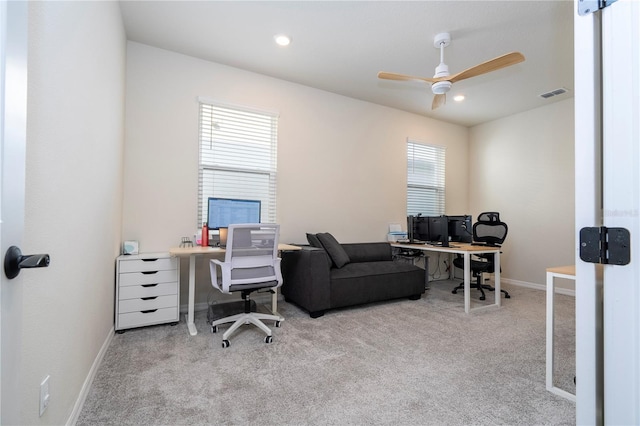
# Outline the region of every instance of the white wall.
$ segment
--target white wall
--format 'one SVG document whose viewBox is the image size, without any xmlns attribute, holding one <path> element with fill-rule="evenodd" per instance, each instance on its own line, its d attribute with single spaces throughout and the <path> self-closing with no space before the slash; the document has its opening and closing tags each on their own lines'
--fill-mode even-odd
<svg viewBox="0 0 640 426">
<path fill-rule="evenodd" d="M 483 211 L 499 211 L 502 220 L 508 224 L 509 231 L 501 259 L 504 278 L 523 284 L 545 285 L 545 269 L 554 266 L 571 265 L 575 263 L 574 188 L 574 107 L 573 98 L 473 127 L 470 131 L 470 172 L 469 191 L 470 207 L 474 216 Z"/>
<path fill-rule="evenodd" d="M 122 239 L 139 240 L 141 252 L 165 251 L 178 245 L 182 236 L 192 236 L 197 225 L 198 95 L 226 102 L 279 112 L 277 214 L 283 242 L 305 242 L 305 232 L 332 232 L 340 242 L 383 241 L 390 222 L 406 224 L 406 137 L 447 147 L 447 209 L 449 213 L 467 213 L 468 149 L 468 129 L 388 108 L 132 42 L 127 43 L 127 79 L 124 207 Z M 201 290 L 196 302 L 202 302 L 210 287 L 206 265 L 198 264 L 198 286 Z M 186 301 L 183 282 L 182 302 Z"/>
<path fill-rule="evenodd" d="M 50 253 L 50 268 L 33 270 L 23 278 L 24 292 L 21 369 L 20 406 L 21 424 L 63 424 L 67 422 L 95 359 L 113 329 L 114 295 L 114 261 L 119 252 L 121 224 L 123 142 L 124 130 L 125 38 L 118 2 L 31 2 L 29 12 L 28 123 L 27 134 L 25 229 L 23 253 Z M 46 375 L 50 375 L 51 402 L 43 416 L 39 417 L 39 385 Z"/>
</svg>

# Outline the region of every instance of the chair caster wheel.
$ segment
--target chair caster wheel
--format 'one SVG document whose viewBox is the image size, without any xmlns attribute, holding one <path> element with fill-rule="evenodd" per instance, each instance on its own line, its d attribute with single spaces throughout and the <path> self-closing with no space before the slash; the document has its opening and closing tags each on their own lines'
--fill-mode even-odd
<svg viewBox="0 0 640 426">
<path fill-rule="evenodd" d="M 275 323 L 275 327 L 280 328 L 281 326 L 281 321 L 276 321 Z"/>
<path fill-rule="evenodd" d="M 486 296 L 482 296 L 478 299 L 483 300 L 487 299 L 484 297 Z"/>
<path fill-rule="evenodd" d="M 505 297 L 507 299 L 511 298 L 512 297 L 508 294 L 506 294 Z"/>
<path fill-rule="evenodd" d="M 453 291 L 452 289 L 452 294 L 457 294 L 457 290 L 455 288 Z"/>
<path fill-rule="evenodd" d="M 230 344 L 231 343 L 227 340 L 223 340 L 222 343 L 222 348 L 228 348 Z"/>
<path fill-rule="evenodd" d="M 272 336 L 266 336 L 264 340 L 266 344 L 272 343 L 273 339 L 272 340 Z"/>
<path fill-rule="evenodd" d="M 211 333 L 216 333 L 217 331 L 217 326 L 211 326 Z"/>
</svg>

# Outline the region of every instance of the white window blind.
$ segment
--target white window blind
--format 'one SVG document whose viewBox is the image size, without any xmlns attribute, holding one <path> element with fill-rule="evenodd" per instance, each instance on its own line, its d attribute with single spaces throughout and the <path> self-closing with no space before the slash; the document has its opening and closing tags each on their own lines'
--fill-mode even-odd
<svg viewBox="0 0 640 426">
<path fill-rule="evenodd" d="M 409 140 L 407 140 L 407 215 L 416 215 L 420 213 L 425 216 L 435 216 L 444 214 L 445 210 L 445 147 L 424 144 Z"/>
<path fill-rule="evenodd" d="M 278 116 L 274 113 L 254 110 L 236 106 L 230 106 L 200 99 L 199 126 L 200 149 L 199 170 L 198 226 L 207 221 L 207 198 L 213 197 L 254 200 L 261 200 L 261 223 L 274 223 L 276 219 L 277 133 Z"/>
</svg>

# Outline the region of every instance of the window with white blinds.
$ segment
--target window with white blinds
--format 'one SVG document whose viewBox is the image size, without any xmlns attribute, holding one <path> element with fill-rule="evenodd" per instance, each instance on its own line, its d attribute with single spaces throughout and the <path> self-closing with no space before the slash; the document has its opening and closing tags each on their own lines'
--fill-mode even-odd
<svg viewBox="0 0 640 426">
<path fill-rule="evenodd" d="M 261 223 L 272 223 L 276 222 L 277 133 L 278 117 L 275 113 L 260 111 L 242 107 L 225 105 L 200 98 L 199 127 L 200 148 L 199 153 L 199 179 L 198 226 L 207 221 L 207 198 L 212 197 L 253 200 L 261 200 Z"/>
<path fill-rule="evenodd" d="M 444 214 L 445 210 L 445 147 L 424 144 L 409 140 L 407 140 L 407 215 L 416 215 L 420 213 L 424 216 L 435 216 Z"/>
</svg>

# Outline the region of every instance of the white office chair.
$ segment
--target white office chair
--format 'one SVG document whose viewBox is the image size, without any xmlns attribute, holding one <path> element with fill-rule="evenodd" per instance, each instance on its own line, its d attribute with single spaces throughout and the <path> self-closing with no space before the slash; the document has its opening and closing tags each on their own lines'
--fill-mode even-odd
<svg viewBox="0 0 640 426">
<path fill-rule="evenodd" d="M 224 293 L 241 292 L 244 303 L 244 313 L 234 315 L 211 322 L 211 332 L 216 334 L 218 325 L 233 322 L 231 326 L 223 335 L 222 348 L 229 347 L 229 336 L 241 326 L 250 323 L 255 325 L 266 333 L 265 343 L 272 343 L 272 332 L 261 320 L 275 320 L 275 326 L 279 327 L 284 318 L 277 315 L 266 314 L 251 312 L 251 306 L 250 293 L 262 289 L 269 289 L 274 291 L 283 284 L 278 253 L 279 225 L 275 224 L 237 224 L 229 226 L 227 236 L 225 262 L 215 259 L 210 260 L 210 268 L 213 287 Z"/>
</svg>

